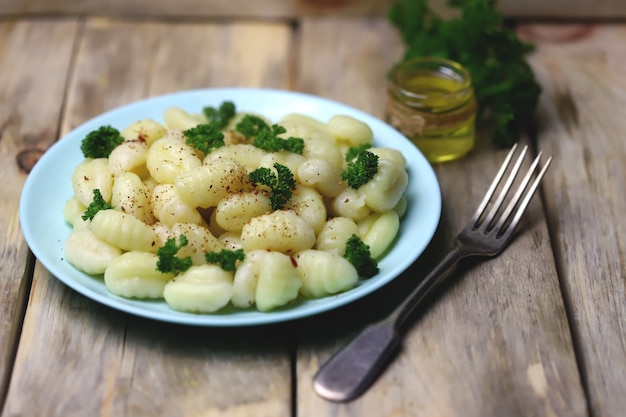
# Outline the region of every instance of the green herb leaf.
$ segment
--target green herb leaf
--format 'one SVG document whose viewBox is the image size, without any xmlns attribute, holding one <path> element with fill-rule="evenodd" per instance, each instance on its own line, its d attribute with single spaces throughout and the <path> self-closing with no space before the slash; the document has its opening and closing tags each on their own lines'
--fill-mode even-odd
<svg viewBox="0 0 626 417">
<path fill-rule="evenodd" d="M 212 107 L 208 106 L 203 108 L 203 112 L 208 121 L 210 125 L 214 126 L 218 130 L 223 130 L 227 126 L 231 119 L 235 116 L 236 112 L 236 108 L 234 103 L 230 101 L 225 101 L 217 108 Z"/>
<path fill-rule="evenodd" d="M 86 158 L 107 158 L 113 150 L 117 146 L 125 141 L 118 130 L 110 126 L 101 126 L 100 128 L 87 134 L 81 143 L 81 150 Z"/>
<path fill-rule="evenodd" d="M 191 257 L 181 258 L 177 256 L 179 249 L 187 245 L 188 241 L 185 235 L 179 235 L 179 243 L 177 246 L 175 237 L 168 239 L 164 245 L 158 249 L 157 254 L 158 258 L 157 263 L 157 270 L 167 273 L 179 274 L 189 269 L 192 265 L 192 261 Z"/>
<path fill-rule="evenodd" d="M 186 143 L 192 146 L 196 149 L 206 154 L 210 153 L 211 150 L 225 145 L 223 133 L 212 124 L 200 124 L 183 132 L 186 139 Z"/>
<path fill-rule="evenodd" d="M 271 152 L 276 152 L 284 150 L 299 154 L 303 154 L 304 144 L 304 139 L 291 137 L 284 139 L 277 136 L 287 131 L 284 127 L 275 124 L 270 128 L 260 130 L 252 143 L 256 147 Z"/>
<path fill-rule="evenodd" d="M 205 254 L 205 258 L 208 263 L 215 263 L 219 264 L 222 269 L 226 271 L 234 272 L 236 269 L 236 265 L 237 261 L 243 261 L 245 257 L 245 253 L 243 249 L 233 250 L 223 249 L 219 252 L 210 252 Z"/>
<path fill-rule="evenodd" d="M 356 158 L 348 162 L 346 169 L 342 173 L 342 179 L 346 181 L 351 188 L 355 189 L 359 188 L 371 180 L 376 174 L 378 170 L 378 163 L 379 157 L 375 154 L 366 150 L 360 150 L 357 155 Z"/>
<path fill-rule="evenodd" d="M 101 210 L 111 209 L 115 208 L 112 205 L 105 201 L 99 189 L 93 189 L 93 199 L 81 217 L 84 220 L 92 220 L 97 212 Z"/>
<path fill-rule="evenodd" d="M 346 247 L 344 256 L 356 269 L 359 275 L 363 277 L 369 278 L 379 273 L 379 269 L 376 260 L 372 258 L 369 247 L 356 235 L 352 235 L 346 243 Z"/>
<path fill-rule="evenodd" d="M 350 161 L 357 157 L 360 152 L 363 151 L 370 149 L 373 146 L 370 144 L 363 144 L 353 147 L 351 147 L 346 151 L 345 160 L 349 162 Z"/>
<path fill-rule="evenodd" d="M 260 117 L 252 115 L 245 115 L 236 125 L 235 130 L 240 133 L 249 138 L 257 136 L 260 131 L 270 128 L 268 124 Z"/>
<path fill-rule="evenodd" d="M 267 167 L 261 167 L 249 173 L 249 180 L 255 184 L 261 184 L 269 187 L 271 191 L 270 198 L 270 203 L 273 210 L 280 210 L 285 206 L 292 196 L 292 191 L 296 186 L 296 182 L 293 174 L 289 168 L 279 163 L 273 165 L 276 170 L 277 174 Z"/>
</svg>

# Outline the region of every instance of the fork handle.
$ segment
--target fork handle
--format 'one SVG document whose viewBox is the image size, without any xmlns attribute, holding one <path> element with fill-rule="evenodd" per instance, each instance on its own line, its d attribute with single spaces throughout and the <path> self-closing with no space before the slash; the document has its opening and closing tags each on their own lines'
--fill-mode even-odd
<svg viewBox="0 0 626 417">
<path fill-rule="evenodd" d="M 385 320 L 367 327 L 351 342 L 338 352 L 320 368 L 313 381 L 313 388 L 322 397 L 332 401 L 341 402 L 348 401 L 363 393 L 375 379 L 388 359 L 394 351 L 400 341 L 400 337 L 394 326 L 390 326 Z"/>
<path fill-rule="evenodd" d="M 367 327 L 354 339 L 340 350 L 320 368 L 313 380 L 313 389 L 322 397 L 332 401 L 341 402 L 352 400 L 365 391 L 381 372 L 386 362 L 399 344 L 400 338 L 399 330 L 401 326 L 430 291 L 458 261 L 471 254 L 457 244 L 429 274 L 411 294 L 390 316 L 383 320 Z"/>
<path fill-rule="evenodd" d="M 426 296 L 437 284 L 441 283 L 448 274 L 459 261 L 464 258 L 472 255 L 472 252 L 462 245 L 457 241 L 453 247 L 448 253 L 431 271 L 413 291 L 394 311 L 386 321 L 390 321 L 396 329 L 400 328 L 415 309 L 419 306 Z"/>
</svg>

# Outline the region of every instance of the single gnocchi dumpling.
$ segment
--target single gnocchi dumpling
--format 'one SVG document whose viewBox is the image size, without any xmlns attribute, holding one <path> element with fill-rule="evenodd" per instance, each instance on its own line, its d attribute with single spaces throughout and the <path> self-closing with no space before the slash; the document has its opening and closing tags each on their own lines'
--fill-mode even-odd
<svg viewBox="0 0 626 417">
<path fill-rule="evenodd" d="M 245 259 L 238 268 L 234 277 L 232 302 L 236 307 L 247 308 L 255 304 L 260 311 L 268 311 L 286 304 L 296 299 L 302 284 L 300 276 L 291 258 L 283 253 L 263 250 L 254 250 L 246 253 Z"/>
<path fill-rule="evenodd" d="M 149 226 L 154 230 L 157 237 L 156 246 L 159 247 L 163 246 L 167 241 L 169 239 L 175 237 L 171 230 L 170 226 L 160 222 L 156 222 Z"/>
<path fill-rule="evenodd" d="M 251 191 L 253 187 L 248 180 L 248 173 L 246 169 L 233 160 L 224 158 L 219 158 L 210 161 L 210 163 L 199 166 L 178 175 L 175 180 L 175 184 L 176 190 L 182 200 L 191 206 L 205 208 L 215 207 L 219 201 L 229 195 L 245 191 Z"/>
<path fill-rule="evenodd" d="M 356 221 L 359 221 L 364 219 L 370 215 L 371 211 L 366 202 L 366 196 L 359 193 L 359 191 L 347 186 L 339 195 L 332 200 L 330 205 L 331 209 L 331 214 L 335 216 L 340 216 L 350 218 Z"/>
<path fill-rule="evenodd" d="M 73 195 L 64 205 L 63 212 L 63 217 L 65 221 L 69 224 L 73 226 L 80 220 L 82 220 L 82 216 L 87 208 L 84 204 L 80 203 Z"/>
<path fill-rule="evenodd" d="M 371 256 L 376 259 L 382 258 L 382 256 L 392 244 L 399 230 L 399 218 L 397 212 L 390 210 L 380 214 L 375 214 L 360 222 L 358 226 L 359 231 L 358 235 L 365 244 L 369 246 Z"/>
<path fill-rule="evenodd" d="M 243 247 L 240 234 L 232 232 L 225 232 L 219 236 L 218 240 L 223 247 L 228 250 L 237 251 L 235 250 L 243 249 Z"/>
<path fill-rule="evenodd" d="M 282 125 L 287 122 L 308 126 L 321 131 L 328 131 L 328 126 L 324 123 L 317 119 L 307 115 L 299 113 L 291 113 L 286 115 L 281 118 L 278 124 Z"/>
<path fill-rule="evenodd" d="M 150 174 L 157 182 L 173 184 L 177 176 L 194 168 L 201 166 L 202 162 L 196 150 L 184 142 L 184 135 L 177 136 L 169 132 L 166 136 L 156 141 L 149 147 L 146 162 L 147 167 Z"/>
<path fill-rule="evenodd" d="M 359 235 L 359 230 L 357 225 L 352 219 L 345 217 L 334 217 L 326 222 L 323 228 L 317 237 L 316 245 L 316 249 L 334 253 L 343 256 L 345 253 L 346 244 L 352 235 Z"/>
<path fill-rule="evenodd" d="M 266 152 L 261 149 L 250 144 L 233 144 L 235 145 L 223 146 L 213 150 L 203 159 L 203 164 L 210 165 L 214 160 L 221 159 L 225 159 L 234 161 L 249 171 L 256 169 L 259 165 Z"/>
<path fill-rule="evenodd" d="M 300 291 L 305 297 L 312 298 L 317 298 L 345 291 L 353 287 L 358 280 L 358 274 L 355 268 L 350 262 L 340 255 L 334 253 L 318 250 L 310 249 L 298 253 L 294 256 L 302 281 L 302 286 Z"/>
<path fill-rule="evenodd" d="M 252 218 L 268 213 L 272 211 L 271 206 L 270 199 L 267 195 L 256 192 L 247 192 L 228 195 L 219 202 L 213 213 L 215 214 L 215 220 L 220 229 L 231 232 L 241 232 L 245 224 L 249 222 Z"/>
<path fill-rule="evenodd" d="M 150 175 L 147 166 L 148 145 L 144 142 L 140 141 L 126 141 L 117 146 L 110 154 L 108 159 L 110 171 L 114 177 L 130 172 L 137 174 L 141 178 L 146 178 Z"/>
<path fill-rule="evenodd" d="M 337 167 L 325 160 L 319 159 L 308 159 L 298 167 L 297 173 L 299 180 L 302 184 L 317 188 L 324 196 L 331 197 L 336 197 L 347 187 L 342 179 L 341 171 L 340 167 Z"/>
<path fill-rule="evenodd" d="M 397 165 L 405 169 L 406 169 L 407 163 L 406 159 L 402 153 L 398 150 L 392 148 L 384 147 L 373 147 L 367 150 L 378 156 L 380 160 L 385 159 L 393 161 Z"/>
<path fill-rule="evenodd" d="M 176 223 L 171 227 L 172 236 L 178 240 L 179 236 L 183 235 L 187 238 L 188 244 L 180 249 L 177 254 L 179 257 L 183 258 L 187 256 L 191 257 L 192 261 L 194 265 L 200 265 L 206 263 L 205 258 L 205 253 L 219 251 L 224 247 L 214 235 L 205 227 L 190 223 Z"/>
<path fill-rule="evenodd" d="M 164 288 L 167 282 L 173 278 L 173 274 L 163 273 L 157 269 L 157 264 L 158 258 L 155 254 L 141 251 L 131 251 L 123 254 L 112 261 L 104 272 L 104 281 L 107 288 L 114 294 L 128 298 L 157 299 L 163 297 Z"/>
<path fill-rule="evenodd" d="M 83 205 L 88 206 L 93 200 L 93 190 L 98 189 L 105 201 L 110 202 L 111 198 L 113 183 L 113 176 L 109 167 L 108 158 L 98 158 L 96 159 L 87 159 L 80 163 L 75 169 L 72 176 L 72 186 L 75 198 Z"/>
<path fill-rule="evenodd" d="M 345 143 L 352 147 L 371 143 L 373 139 L 373 133 L 369 125 L 351 116 L 345 115 L 334 115 L 328 122 L 328 129 L 335 140 L 339 143 Z"/>
<path fill-rule="evenodd" d="M 276 163 L 286 166 L 294 175 L 294 179 L 299 182 L 298 172 L 299 168 L 302 164 L 306 162 L 306 158 L 299 154 L 286 151 L 280 151 L 278 152 L 266 153 L 259 163 L 258 167 L 264 167 L 272 169 Z"/>
<path fill-rule="evenodd" d="M 193 266 L 183 273 L 167 283 L 164 288 L 163 295 L 166 302 L 173 310 L 184 311 L 195 313 L 210 313 L 219 310 L 227 305 L 232 298 L 233 290 L 233 273 L 225 271 L 217 265 L 203 265 Z"/>
<path fill-rule="evenodd" d="M 112 209 L 98 211 L 91 221 L 90 228 L 98 237 L 112 245 L 126 251 L 136 250 L 155 253 L 158 249 L 158 237 L 155 230 L 130 214 L 125 213 Z"/>
<path fill-rule="evenodd" d="M 95 235 L 93 231 L 86 227 L 72 231 L 69 235 L 65 243 L 64 250 L 64 256 L 67 261 L 81 271 L 89 274 L 98 275 L 104 273 L 111 262 L 122 254 L 122 251 L 117 247 L 108 243 L 102 239 Z"/>
<path fill-rule="evenodd" d="M 131 172 L 127 172 L 121 174 L 115 178 L 112 191 L 111 203 L 117 210 L 131 214 L 146 224 L 153 224 L 156 219 L 153 214 L 153 208 L 151 202 L 151 192 L 138 175 Z"/>
<path fill-rule="evenodd" d="M 252 218 L 243 228 L 241 234 L 241 238 L 244 250 L 249 251 L 259 249 L 288 253 L 292 253 L 311 248 L 315 245 L 316 236 L 313 227 L 304 219 L 297 215 L 294 211 L 288 210 L 277 210 L 272 213 Z"/>
<path fill-rule="evenodd" d="M 391 210 L 397 205 L 406 189 L 408 182 L 408 174 L 403 166 L 397 164 L 393 161 L 388 159 L 379 159 L 378 166 L 378 171 L 371 180 L 358 189 L 359 194 L 365 198 L 366 205 L 375 211 L 380 213 L 386 211 Z"/>
<path fill-rule="evenodd" d="M 298 216 L 306 221 L 313 229 L 315 233 L 319 233 L 323 228 L 327 218 L 326 207 L 322 196 L 316 189 L 299 184 L 293 192 L 292 196 L 285 209 L 294 211 Z"/>
<path fill-rule="evenodd" d="M 174 223 L 184 223 L 203 224 L 204 220 L 199 212 L 195 207 L 188 204 L 182 200 L 173 184 L 159 184 L 154 189 L 151 196 L 151 204 L 153 208 L 153 213 L 159 221 L 171 227 Z"/>
<path fill-rule="evenodd" d="M 132 123 L 126 128 L 120 132 L 121 136 L 128 142 L 137 141 L 142 142 L 149 146 L 157 140 L 164 136 L 168 130 L 163 125 L 151 119 L 143 119 Z"/>
<path fill-rule="evenodd" d="M 327 129 L 319 129 L 311 125 L 297 122 L 290 120 L 286 120 L 281 125 L 286 129 L 286 133 L 280 135 L 281 138 L 295 137 L 303 139 L 304 143 L 303 156 L 308 159 L 321 159 L 326 160 L 334 166 L 342 166 L 344 158 L 340 150 L 335 144 L 336 143 Z"/>
<path fill-rule="evenodd" d="M 190 129 L 206 121 L 203 115 L 197 115 L 191 114 L 181 108 L 177 107 L 170 107 L 165 110 L 164 115 L 164 120 L 168 128 L 184 130 Z"/>
</svg>

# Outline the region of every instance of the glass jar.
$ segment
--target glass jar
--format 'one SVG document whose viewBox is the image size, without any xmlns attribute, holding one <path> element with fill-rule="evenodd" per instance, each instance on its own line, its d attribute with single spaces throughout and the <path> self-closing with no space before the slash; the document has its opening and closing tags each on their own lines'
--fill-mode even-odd
<svg viewBox="0 0 626 417">
<path fill-rule="evenodd" d="M 386 109 L 386 121 L 409 138 L 431 162 L 441 162 L 456 159 L 468 153 L 474 146 L 475 134 L 476 103 L 469 73 L 458 63 L 444 59 L 429 57 L 422 57 L 406 61 L 394 68 L 389 79 Z"/>
</svg>

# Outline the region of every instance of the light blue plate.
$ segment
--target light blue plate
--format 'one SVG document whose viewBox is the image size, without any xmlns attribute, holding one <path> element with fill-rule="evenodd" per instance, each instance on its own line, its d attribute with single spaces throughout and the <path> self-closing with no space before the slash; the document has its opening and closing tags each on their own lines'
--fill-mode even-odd
<svg viewBox="0 0 626 417">
<path fill-rule="evenodd" d="M 95 118 L 80 126 L 52 146 L 37 163 L 25 183 L 20 202 L 20 220 L 25 239 L 36 257 L 51 273 L 71 288 L 96 301 L 119 310 L 140 316 L 163 321 L 197 326 L 241 326 L 265 324 L 297 319 L 330 310 L 349 303 L 375 291 L 398 276 L 416 260 L 431 240 L 439 221 L 441 208 L 441 197 L 438 182 L 430 165 L 421 153 L 402 135 L 379 119 L 344 104 L 300 93 L 264 89 L 224 88 L 188 91 L 151 98 L 118 108 Z M 178 106 L 192 113 L 199 113 L 204 106 L 217 106 L 227 100 L 234 101 L 238 111 L 250 111 L 262 114 L 274 121 L 289 113 L 303 113 L 324 121 L 337 114 L 347 114 L 363 121 L 373 129 L 375 145 L 396 148 L 403 152 L 408 162 L 409 181 L 406 193 L 409 203 L 407 212 L 401 220 L 400 232 L 392 250 L 379 262 L 380 272 L 377 276 L 360 282 L 354 289 L 338 295 L 312 300 L 303 300 L 288 308 L 265 313 L 252 310 L 237 310 L 233 308 L 217 314 L 198 315 L 171 310 L 164 301 L 145 301 L 118 297 L 108 291 L 102 279 L 82 273 L 64 260 L 63 247 L 71 228 L 62 218 L 64 203 L 72 196 L 71 178 L 74 168 L 83 160 L 80 144 L 85 135 L 103 125 L 111 125 L 121 130 L 136 120 L 150 118 L 160 121 L 165 110 L 171 106 Z"/>
</svg>

